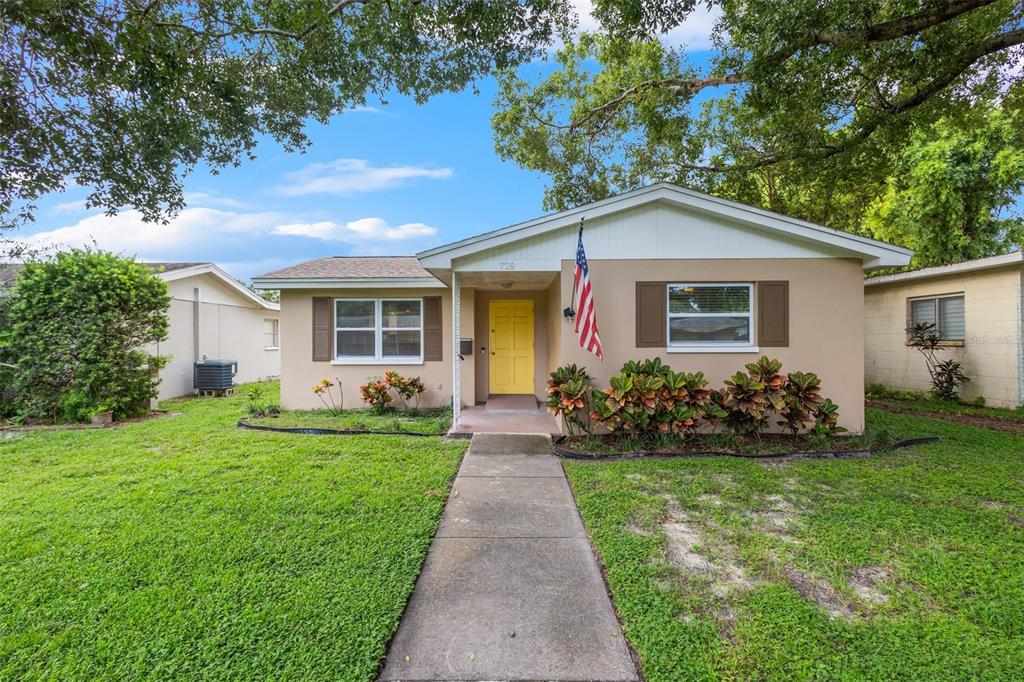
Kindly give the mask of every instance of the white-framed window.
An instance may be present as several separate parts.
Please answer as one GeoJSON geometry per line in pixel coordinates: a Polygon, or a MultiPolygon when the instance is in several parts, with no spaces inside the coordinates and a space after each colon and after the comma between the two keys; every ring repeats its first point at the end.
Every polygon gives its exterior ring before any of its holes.
{"type": "Polygon", "coordinates": [[[910,326],[914,326],[918,324],[930,324],[935,325],[935,330],[941,340],[948,341],[963,341],[965,337],[965,310],[964,293],[908,299],[910,326]]]}
{"type": "Polygon", "coordinates": [[[667,295],[667,336],[669,350],[754,350],[753,283],[669,283],[667,295]]]}
{"type": "Polygon", "coordinates": [[[421,298],[387,298],[375,299],[362,298],[358,299],[335,299],[335,361],[344,364],[417,364],[423,362],[423,303],[421,298]]]}
{"type": "Polygon", "coordinates": [[[265,318],[264,321],[265,349],[276,349],[280,348],[279,319],[265,318]]]}

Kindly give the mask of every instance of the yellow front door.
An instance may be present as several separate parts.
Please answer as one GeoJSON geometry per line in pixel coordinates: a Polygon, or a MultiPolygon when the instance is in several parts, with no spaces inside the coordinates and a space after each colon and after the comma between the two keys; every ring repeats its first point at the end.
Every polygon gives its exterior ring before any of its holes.
{"type": "Polygon", "coordinates": [[[490,300],[489,305],[489,345],[490,349],[489,376],[489,392],[493,394],[534,394],[534,302],[530,300],[490,300]]]}

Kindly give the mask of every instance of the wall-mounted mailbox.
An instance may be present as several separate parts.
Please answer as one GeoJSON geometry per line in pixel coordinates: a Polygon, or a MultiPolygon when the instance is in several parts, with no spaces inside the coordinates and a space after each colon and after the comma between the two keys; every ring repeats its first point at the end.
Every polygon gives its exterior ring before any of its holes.
{"type": "Polygon", "coordinates": [[[460,355],[467,356],[472,355],[473,351],[473,338],[460,338],[460,355]]]}

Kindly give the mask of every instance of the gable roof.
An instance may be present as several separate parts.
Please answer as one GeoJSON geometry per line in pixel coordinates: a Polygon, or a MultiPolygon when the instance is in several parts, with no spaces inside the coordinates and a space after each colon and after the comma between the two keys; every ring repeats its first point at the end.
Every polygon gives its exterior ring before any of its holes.
{"type": "Polygon", "coordinates": [[[742,225],[775,234],[787,239],[817,244],[852,257],[860,257],[866,269],[903,266],[909,263],[912,251],[855,234],[829,228],[751,206],[719,198],[667,183],[659,183],[633,191],[489,232],[421,252],[417,256],[428,270],[446,270],[451,268],[452,260],[524,239],[575,225],[584,217],[589,220],[655,202],[665,202],[701,213],[714,215],[742,225]]]}
{"type": "Polygon", "coordinates": [[[1019,250],[1010,253],[970,260],[953,264],[928,267],[865,279],[865,286],[869,287],[892,283],[952,275],[1007,266],[1024,264],[1024,250],[1019,250]]]}
{"type": "Polygon", "coordinates": [[[173,281],[193,276],[208,274],[220,280],[223,284],[254,303],[267,310],[280,310],[280,304],[267,301],[213,263],[181,263],[153,262],[151,263],[142,263],[153,271],[155,275],[166,281],[173,281]]]}
{"type": "Polygon", "coordinates": [[[414,286],[439,287],[443,285],[426,270],[416,256],[328,256],[304,262],[253,278],[254,286],[267,289],[321,287],[338,285],[347,287],[364,286],[369,288],[414,286]]]}

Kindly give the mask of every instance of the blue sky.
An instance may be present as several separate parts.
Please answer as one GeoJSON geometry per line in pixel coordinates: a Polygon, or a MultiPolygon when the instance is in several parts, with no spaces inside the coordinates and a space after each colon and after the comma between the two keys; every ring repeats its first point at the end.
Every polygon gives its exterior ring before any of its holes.
{"type": "MultiPolygon", "coordinates": [[[[310,124],[307,131],[313,144],[306,154],[287,154],[272,139],[259,144],[257,159],[214,175],[200,167],[185,180],[187,208],[168,225],[146,224],[134,210],[124,210],[112,218],[84,208],[87,189],[75,187],[61,194],[42,198],[35,223],[9,236],[57,248],[90,244],[144,260],[216,262],[241,280],[304,260],[327,255],[408,254],[541,215],[545,178],[500,160],[495,153],[490,123],[495,82],[488,78],[476,84],[479,91],[438,96],[423,106],[401,97],[336,116],[328,125],[310,124]]],[[[707,50],[714,17],[701,10],[665,38],[667,43],[707,50]]],[[[587,0],[575,0],[583,30],[594,29],[587,0]]],[[[536,75],[551,66],[536,62],[523,68],[536,75]]]]}

